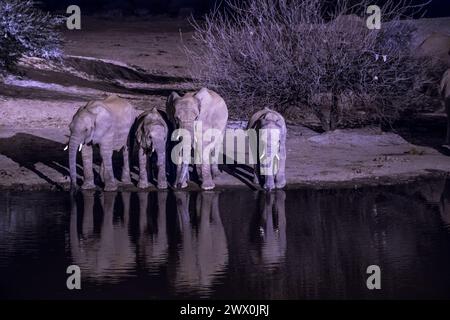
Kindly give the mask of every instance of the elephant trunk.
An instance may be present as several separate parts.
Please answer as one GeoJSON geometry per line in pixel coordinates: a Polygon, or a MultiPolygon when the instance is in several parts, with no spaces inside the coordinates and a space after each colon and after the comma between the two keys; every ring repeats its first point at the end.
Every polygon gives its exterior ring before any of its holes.
{"type": "Polygon", "coordinates": [[[69,164],[70,174],[71,184],[71,188],[76,188],[77,186],[77,182],[76,163],[77,153],[79,145],[82,143],[82,138],[80,137],[75,136],[71,136],[69,142],[69,164]]]}

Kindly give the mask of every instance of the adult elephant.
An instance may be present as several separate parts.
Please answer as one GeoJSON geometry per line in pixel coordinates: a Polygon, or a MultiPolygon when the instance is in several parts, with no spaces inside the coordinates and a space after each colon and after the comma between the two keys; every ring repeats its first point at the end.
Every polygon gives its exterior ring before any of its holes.
{"type": "MultiPolygon", "coordinates": [[[[203,88],[197,92],[190,92],[181,97],[174,91],[168,98],[166,107],[169,119],[174,125],[176,129],[184,129],[189,135],[191,147],[202,157],[199,162],[201,170],[197,170],[202,181],[202,189],[207,190],[212,190],[215,186],[213,179],[219,172],[218,167],[218,152],[223,142],[223,137],[228,118],[228,111],[227,106],[223,98],[215,92],[206,88],[203,88]],[[194,130],[196,126],[201,129],[194,130]]],[[[189,174],[187,160],[177,164],[177,169],[175,186],[178,188],[186,188],[189,174]]],[[[175,136],[179,134],[179,132],[175,132],[175,136]]]]}
{"type": "Polygon", "coordinates": [[[70,125],[69,156],[70,175],[72,188],[77,188],[76,162],[77,150],[81,149],[82,153],[84,181],[81,189],[90,189],[95,188],[92,162],[93,164],[93,152],[92,148],[94,144],[99,145],[102,162],[100,174],[105,184],[104,191],[113,191],[117,189],[117,184],[113,174],[112,159],[113,151],[123,151],[123,157],[122,182],[126,184],[131,184],[129,165],[128,144],[127,146],[129,131],[135,119],[135,109],[129,102],[114,95],[102,100],[91,101],[77,111],[74,116],[70,125]]]}
{"type": "Polygon", "coordinates": [[[448,69],[444,74],[443,78],[442,79],[440,89],[441,95],[446,112],[447,116],[447,123],[446,144],[450,146],[450,69],[448,69]]]}

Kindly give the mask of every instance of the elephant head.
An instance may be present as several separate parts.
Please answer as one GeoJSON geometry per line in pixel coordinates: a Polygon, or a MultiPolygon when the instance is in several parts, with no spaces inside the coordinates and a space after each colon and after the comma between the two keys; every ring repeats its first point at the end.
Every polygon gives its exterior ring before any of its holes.
{"type": "MultiPolygon", "coordinates": [[[[195,122],[198,118],[200,113],[200,101],[194,93],[188,93],[181,97],[177,93],[173,92],[169,97],[167,101],[167,109],[169,118],[177,129],[183,129],[187,130],[190,134],[192,138],[194,137],[194,126],[195,122]]],[[[193,144],[194,139],[191,140],[191,144],[193,144]]]]}
{"type": "Polygon", "coordinates": [[[72,187],[76,187],[76,161],[77,151],[81,151],[83,145],[95,143],[96,137],[107,131],[111,125],[111,117],[109,112],[99,104],[98,106],[95,102],[91,102],[77,111],[73,117],[69,127],[70,129],[70,137],[68,146],[69,152],[69,161],[71,184],[72,187]]]}
{"type": "Polygon", "coordinates": [[[143,148],[147,150],[153,151],[156,145],[162,144],[165,148],[168,132],[168,127],[164,120],[161,116],[157,108],[153,108],[151,111],[143,114],[143,118],[140,122],[137,128],[136,135],[136,142],[143,148]]]}

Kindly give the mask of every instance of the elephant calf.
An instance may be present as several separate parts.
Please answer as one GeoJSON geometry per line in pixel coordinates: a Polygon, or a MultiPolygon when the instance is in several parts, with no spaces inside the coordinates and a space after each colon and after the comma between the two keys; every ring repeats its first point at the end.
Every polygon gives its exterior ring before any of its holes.
{"type": "Polygon", "coordinates": [[[441,96],[442,97],[446,112],[447,116],[447,123],[446,144],[450,146],[450,69],[448,69],[445,73],[442,79],[440,88],[441,96]]]}
{"type": "Polygon", "coordinates": [[[76,162],[77,150],[81,150],[82,154],[84,177],[84,182],[81,189],[90,189],[95,188],[93,170],[93,145],[98,145],[100,149],[100,153],[102,160],[100,174],[105,184],[105,191],[113,191],[117,189],[117,184],[113,174],[112,159],[113,151],[118,151],[122,150],[124,166],[122,172],[122,183],[131,184],[129,165],[128,144],[127,146],[129,132],[135,119],[135,109],[129,102],[114,95],[112,95],[103,100],[91,101],[77,111],[74,116],[70,124],[69,159],[71,185],[72,189],[77,187],[76,177],[76,162]]]}
{"type": "Polygon", "coordinates": [[[286,184],[285,172],[286,150],[285,144],[287,131],[285,121],[281,114],[268,108],[264,109],[255,113],[250,119],[247,126],[248,130],[252,129],[256,131],[256,141],[250,142],[250,152],[258,155],[254,169],[254,182],[260,185],[260,175],[264,177],[264,187],[267,191],[276,188],[283,188],[286,184]]]}
{"type": "Polygon", "coordinates": [[[152,155],[153,152],[156,152],[157,158],[157,169],[158,173],[157,182],[157,187],[160,189],[167,189],[166,166],[166,153],[167,139],[169,132],[169,126],[166,120],[167,116],[163,111],[153,108],[152,110],[143,113],[137,118],[136,139],[136,144],[138,148],[139,164],[139,179],[138,188],[148,188],[147,157],[152,155]]]}

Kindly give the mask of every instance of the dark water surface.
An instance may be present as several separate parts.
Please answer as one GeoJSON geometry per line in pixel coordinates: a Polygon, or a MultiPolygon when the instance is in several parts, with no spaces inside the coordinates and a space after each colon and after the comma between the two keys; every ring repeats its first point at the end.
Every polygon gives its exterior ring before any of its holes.
{"type": "Polygon", "coordinates": [[[82,192],[72,201],[68,193],[32,192],[1,192],[0,197],[0,298],[84,298],[158,299],[177,298],[278,299],[345,299],[450,298],[450,182],[434,180],[393,187],[369,188],[358,189],[277,191],[269,194],[240,190],[216,192],[102,193],[82,192]],[[74,264],[81,267],[81,290],[68,290],[66,286],[66,267],[74,264]],[[371,265],[380,265],[382,289],[377,291],[368,291],[366,268],[371,265]]]}

